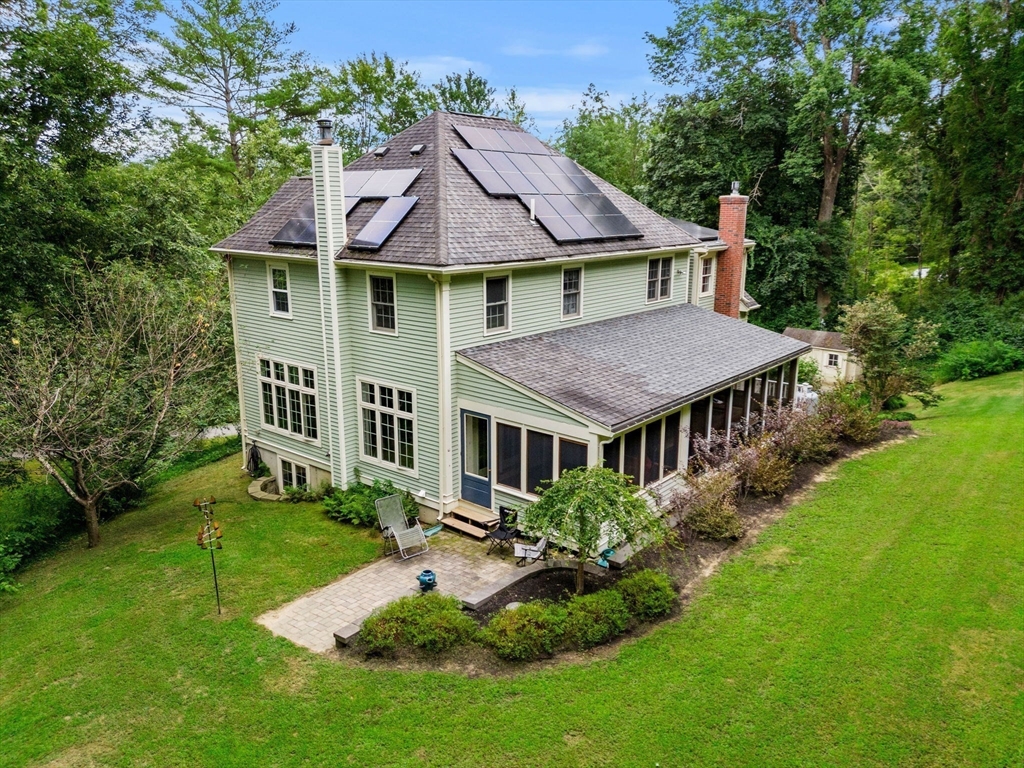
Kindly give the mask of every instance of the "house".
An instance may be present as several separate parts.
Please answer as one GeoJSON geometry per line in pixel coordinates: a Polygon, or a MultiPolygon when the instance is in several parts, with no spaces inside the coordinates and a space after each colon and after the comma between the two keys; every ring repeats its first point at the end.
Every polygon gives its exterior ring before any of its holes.
{"type": "Polygon", "coordinates": [[[859,366],[851,356],[853,350],[843,343],[841,333],[808,329],[787,327],[782,334],[788,337],[809,344],[812,349],[802,357],[814,361],[820,371],[823,385],[829,388],[839,382],[851,382],[857,380],[859,373],[859,366]]]}
{"type": "Polygon", "coordinates": [[[687,466],[689,434],[729,428],[749,414],[790,405],[799,357],[809,345],[744,322],[746,253],[754,245],[744,238],[747,198],[736,191],[722,197],[718,234],[701,239],[668,221],[507,121],[483,116],[436,112],[343,168],[342,149],[331,142],[329,121],[321,121],[322,141],[312,148],[312,176],[288,180],[244,226],[212,249],[228,259],[243,440],[258,447],[282,486],[387,478],[416,495],[426,520],[474,521],[493,516],[499,506],[530,502],[537,487],[567,468],[603,462],[649,486],[687,466]]]}

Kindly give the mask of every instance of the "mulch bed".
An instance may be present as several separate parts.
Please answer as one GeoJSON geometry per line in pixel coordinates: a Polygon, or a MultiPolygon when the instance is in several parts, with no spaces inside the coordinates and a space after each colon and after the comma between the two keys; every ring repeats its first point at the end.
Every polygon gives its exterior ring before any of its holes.
{"type": "MultiPolygon", "coordinates": [[[[680,588],[681,606],[661,621],[672,620],[688,604],[699,587],[721,562],[755,543],[759,532],[783,515],[787,508],[798,501],[812,483],[825,477],[825,470],[857,452],[877,449],[890,441],[902,439],[913,433],[910,422],[883,422],[880,438],[869,446],[843,443],[836,457],[828,463],[808,463],[797,466],[791,484],[782,496],[763,498],[751,495],[738,501],[738,512],[747,533],[739,540],[711,541],[690,536],[678,526],[662,545],[648,548],[631,558],[623,569],[609,569],[599,574],[586,574],[586,589],[588,593],[607,588],[632,571],[651,567],[667,572],[680,588]]],[[[356,648],[335,651],[336,656],[360,665],[383,669],[416,669],[458,672],[471,676],[515,674],[560,663],[571,663],[610,657],[623,642],[644,634],[660,622],[655,622],[633,630],[607,645],[584,652],[563,653],[550,660],[514,664],[500,661],[483,647],[462,648],[443,657],[431,658],[411,653],[400,653],[396,659],[364,659],[356,648]]],[[[497,593],[487,605],[468,614],[482,625],[511,602],[525,603],[534,600],[565,600],[575,593],[575,569],[551,569],[542,571],[497,593]]]]}

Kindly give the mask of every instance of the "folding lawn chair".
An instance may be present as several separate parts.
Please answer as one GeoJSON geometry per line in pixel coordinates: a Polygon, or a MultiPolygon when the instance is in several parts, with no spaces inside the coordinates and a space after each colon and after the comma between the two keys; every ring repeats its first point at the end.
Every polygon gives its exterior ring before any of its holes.
{"type": "Polygon", "coordinates": [[[395,494],[374,501],[381,529],[387,548],[386,554],[390,555],[397,550],[403,560],[426,552],[429,548],[422,528],[417,519],[411,526],[406,516],[400,495],[395,494]]]}
{"type": "Polygon", "coordinates": [[[536,561],[542,559],[546,559],[546,551],[548,543],[547,536],[539,540],[535,545],[529,545],[516,543],[514,546],[514,555],[517,559],[517,565],[522,566],[526,565],[528,560],[536,561]]]}

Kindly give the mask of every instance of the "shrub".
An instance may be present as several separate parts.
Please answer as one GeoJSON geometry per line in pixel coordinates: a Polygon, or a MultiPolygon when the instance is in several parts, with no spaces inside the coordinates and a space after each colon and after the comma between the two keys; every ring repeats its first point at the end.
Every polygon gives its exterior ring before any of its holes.
{"type": "Polygon", "coordinates": [[[673,504],[674,510],[682,514],[682,524],[693,533],[706,538],[717,539],[737,538],[743,534],[743,526],[737,514],[736,497],[737,477],[724,469],[689,477],[689,492],[685,495],[678,495],[673,504]]]}
{"type": "Polygon", "coordinates": [[[829,423],[837,436],[844,437],[856,443],[867,443],[877,439],[879,427],[876,416],[872,411],[869,404],[863,400],[855,385],[851,384],[841,384],[822,394],[819,400],[817,418],[829,423]]]}
{"type": "Polygon", "coordinates": [[[970,380],[1018,369],[1024,365],[1024,351],[996,339],[995,341],[974,341],[956,344],[942,356],[937,367],[939,381],[970,380]]]}
{"type": "Polygon", "coordinates": [[[758,495],[769,497],[780,495],[786,491],[792,481],[794,474],[794,463],[769,444],[765,449],[758,452],[757,460],[754,464],[748,480],[748,488],[758,495]]]}
{"type": "Polygon", "coordinates": [[[916,416],[913,412],[905,411],[897,411],[897,412],[886,414],[887,420],[898,422],[916,420],[916,416]]]}
{"type": "Polygon", "coordinates": [[[564,640],[567,645],[581,650],[585,650],[607,642],[626,631],[630,621],[630,613],[623,594],[615,589],[606,589],[589,595],[576,595],[567,603],[564,640]]]}
{"type": "Polygon", "coordinates": [[[82,529],[79,507],[55,482],[25,482],[5,490],[0,499],[0,591],[11,591],[14,587],[12,576],[14,572],[50,550],[69,537],[82,529]]]}
{"type": "Polygon", "coordinates": [[[344,491],[336,489],[323,499],[325,512],[331,519],[356,525],[375,526],[379,523],[374,503],[377,499],[398,493],[402,496],[403,506],[408,517],[416,517],[419,513],[419,508],[410,492],[398,489],[390,480],[377,479],[370,485],[358,482],[352,484],[344,491]]]}
{"type": "Polygon", "coordinates": [[[313,488],[306,486],[300,487],[292,486],[284,489],[284,500],[291,503],[310,502],[320,502],[324,500],[337,492],[327,481],[322,481],[319,485],[313,488]]]}
{"type": "Polygon", "coordinates": [[[454,597],[432,592],[426,594],[403,597],[375,611],[364,622],[360,631],[360,638],[367,655],[388,655],[403,647],[414,647],[433,653],[438,653],[470,641],[476,631],[476,623],[462,613],[461,601],[454,597]]]}
{"type": "Polygon", "coordinates": [[[798,362],[798,381],[801,383],[807,383],[811,385],[814,390],[821,390],[823,381],[820,369],[816,361],[812,357],[805,358],[801,357],[798,362]]]}
{"type": "Polygon", "coordinates": [[[650,620],[668,614],[677,602],[677,594],[670,577],[663,572],[650,569],[643,569],[623,578],[614,587],[623,597],[630,614],[639,620],[650,620]]]}
{"type": "Polygon", "coordinates": [[[495,614],[480,635],[482,639],[500,658],[510,661],[527,661],[549,656],[557,649],[563,636],[566,616],[565,610],[558,606],[544,601],[534,601],[510,610],[506,609],[495,614]]]}

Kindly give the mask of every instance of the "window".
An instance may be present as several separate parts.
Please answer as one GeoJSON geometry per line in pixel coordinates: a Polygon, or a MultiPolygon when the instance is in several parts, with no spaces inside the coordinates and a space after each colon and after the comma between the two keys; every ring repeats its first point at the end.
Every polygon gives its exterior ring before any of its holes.
{"type": "MultiPolygon", "coordinates": [[[[496,436],[497,483],[502,486],[535,495],[538,488],[555,479],[565,470],[588,465],[588,454],[589,448],[588,444],[519,426],[498,422],[496,436]]],[[[466,466],[468,471],[473,459],[467,436],[467,451],[466,466]]]]}
{"type": "Polygon", "coordinates": [[[485,332],[509,330],[509,305],[508,296],[509,276],[485,278],[485,332]]]}
{"type": "Polygon", "coordinates": [[[264,425],[301,437],[314,440],[318,439],[318,425],[316,401],[316,375],[314,369],[259,357],[259,371],[264,425]]]}
{"type": "Polygon", "coordinates": [[[703,257],[700,261],[700,295],[705,296],[714,292],[714,270],[715,260],[713,256],[703,257]]]}
{"type": "Polygon", "coordinates": [[[562,318],[573,318],[581,316],[582,305],[581,300],[582,276],[582,268],[563,269],[562,276],[562,318]]]}
{"type": "Polygon", "coordinates": [[[497,425],[497,483],[511,488],[522,489],[522,431],[520,427],[499,423],[497,425]]]}
{"type": "Polygon", "coordinates": [[[393,277],[378,276],[370,275],[371,328],[377,331],[396,332],[396,314],[395,281],[393,277]]]}
{"type": "Polygon", "coordinates": [[[415,470],[415,399],[413,391],[373,382],[359,381],[359,392],[361,407],[361,450],[363,457],[408,470],[415,470]]]}
{"type": "Polygon", "coordinates": [[[486,419],[469,414],[465,415],[465,473],[485,479],[489,477],[488,423],[486,419]]]}
{"type": "Polygon", "coordinates": [[[681,411],[676,411],[616,438],[604,445],[604,466],[627,475],[634,485],[648,485],[678,469],[680,443],[681,411]]]}
{"type": "Polygon", "coordinates": [[[649,259],[647,283],[647,301],[651,302],[670,298],[671,294],[673,261],[672,257],[649,259]]]}
{"type": "Polygon", "coordinates": [[[828,367],[839,367],[839,355],[836,353],[828,353],[828,367]]]}
{"type": "Polygon", "coordinates": [[[280,463],[281,469],[280,476],[282,489],[291,487],[300,488],[304,488],[308,487],[308,468],[302,465],[294,463],[281,458],[280,463]]]}
{"type": "Polygon", "coordinates": [[[268,276],[271,296],[270,311],[272,315],[291,317],[291,310],[289,290],[289,275],[287,265],[272,266],[268,264],[268,276]]]}

